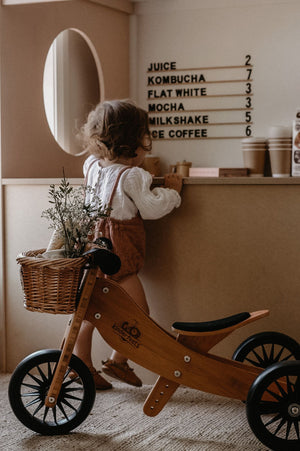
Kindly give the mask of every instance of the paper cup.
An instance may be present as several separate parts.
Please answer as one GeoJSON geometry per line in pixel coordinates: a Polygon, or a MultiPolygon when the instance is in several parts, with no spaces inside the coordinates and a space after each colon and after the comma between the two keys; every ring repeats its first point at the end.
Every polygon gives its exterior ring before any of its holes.
{"type": "Polygon", "coordinates": [[[274,150],[272,149],[276,150],[280,149],[285,150],[292,150],[292,146],[290,145],[283,145],[277,144],[279,145],[270,145],[268,146],[269,150],[274,150]]]}
{"type": "Polygon", "coordinates": [[[283,126],[277,125],[279,126],[273,126],[269,127],[269,129],[268,134],[269,138],[290,138],[292,135],[292,127],[288,126],[283,126]]]}
{"type": "Polygon", "coordinates": [[[266,149],[266,145],[252,145],[248,144],[250,145],[242,145],[242,150],[264,150],[266,149]]]}
{"type": "Polygon", "coordinates": [[[265,142],[266,140],[266,138],[264,137],[244,137],[246,138],[242,138],[241,140],[242,144],[244,142],[265,142]]]}
{"type": "Polygon", "coordinates": [[[244,167],[248,168],[249,170],[249,176],[252,177],[263,177],[264,175],[265,160],[266,154],[266,150],[265,148],[260,150],[256,149],[253,149],[247,150],[243,148],[243,155],[244,167]]]}
{"type": "Polygon", "coordinates": [[[291,169],[291,159],[292,153],[291,149],[272,149],[274,150],[269,149],[270,161],[271,165],[272,177],[290,177],[291,169]]]}
{"type": "Polygon", "coordinates": [[[292,142],[292,138],[287,138],[281,137],[279,138],[268,138],[268,141],[271,142],[292,142]]]}

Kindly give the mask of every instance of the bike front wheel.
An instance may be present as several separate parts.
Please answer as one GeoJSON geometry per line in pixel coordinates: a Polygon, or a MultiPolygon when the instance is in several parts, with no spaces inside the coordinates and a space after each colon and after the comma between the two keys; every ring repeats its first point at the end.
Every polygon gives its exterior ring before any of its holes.
{"type": "Polygon", "coordinates": [[[34,353],[26,357],[16,368],[11,378],[9,385],[9,400],[13,411],[17,418],[28,428],[43,435],[54,435],[65,434],[75,428],[83,422],[89,414],[93,406],[95,398],[95,386],[93,378],[87,366],[77,357],[72,355],[69,365],[66,371],[56,405],[52,408],[46,407],[44,403],[58,362],[61,354],[60,350],[43,350],[34,353]]]}

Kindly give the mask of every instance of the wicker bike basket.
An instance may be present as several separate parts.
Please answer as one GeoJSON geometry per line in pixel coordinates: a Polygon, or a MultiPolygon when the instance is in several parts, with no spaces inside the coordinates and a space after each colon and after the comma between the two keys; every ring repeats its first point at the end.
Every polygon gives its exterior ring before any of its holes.
{"type": "Polygon", "coordinates": [[[56,314],[69,314],[74,312],[76,308],[76,300],[79,286],[83,273],[83,269],[87,259],[83,257],[75,258],[69,258],[47,259],[40,256],[46,249],[40,249],[26,252],[21,254],[16,258],[21,267],[21,281],[24,293],[24,307],[31,311],[56,314]]]}

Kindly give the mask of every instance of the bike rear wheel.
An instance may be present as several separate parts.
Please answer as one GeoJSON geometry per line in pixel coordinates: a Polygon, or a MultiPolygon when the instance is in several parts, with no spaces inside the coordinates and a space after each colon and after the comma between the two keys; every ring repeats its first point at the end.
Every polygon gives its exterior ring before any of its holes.
{"type": "Polygon", "coordinates": [[[232,359],[261,368],[266,368],[281,361],[294,360],[300,360],[300,346],[297,341],[285,334],[277,332],[268,331],[255,334],[249,337],[243,342],[239,346],[234,353],[232,359]]]}
{"type": "Polygon", "coordinates": [[[265,370],[255,379],[249,391],[246,404],[248,422],[253,432],[262,443],[272,450],[277,451],[298,451],[300,447],[300,361],[285,361],[287,362],[276,363],[265,370]]]}

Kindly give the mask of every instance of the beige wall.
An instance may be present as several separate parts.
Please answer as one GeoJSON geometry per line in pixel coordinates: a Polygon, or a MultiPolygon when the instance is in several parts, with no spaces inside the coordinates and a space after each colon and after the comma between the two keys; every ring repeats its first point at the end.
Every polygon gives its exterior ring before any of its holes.
{"type": "MultiPolygon", "coordinates": [[[[270,309],[270,316],[235,332],[215,349],[222,355],[230,357],[239,343],[255,332],[273,330],[285,333],[300,341],[299,319],[300,313],[299,301],[300,283],[298,272],[300,265],[300,244],[298,238],[300,185],[218,184],[184,185],[181,207],[166,217],[156,221],[146,221],[147,241],[147,260],[141,276],[150,306],[151,316],[170,333],[173,321],[203,321],[215,319],[244,311],[270,309]]],[[[38,349],[59,347],[68,316],[35,313],[26,311],[23,306],[16,255],[22,250],[37,249],[45,246],[50,236],[46,221],[40,218],[41,212],[47,205],[48,183],[22,185],[6,184],[4,193],[7,239],[5,248],[7,277],[7,367],[10,372],[23,357],[38,349]],[[30,215],[23,213],[30,210],[30,215]]],[[[100,369],[101,361],[109,355],[109,349],[99,335],[95,333],[93,351],[95,366],[100,369]]],[[[153,383],[156,376],[139,367],[138,372],[146,383],[153,383]]]]}
{"type": "MultiPolygon", "coordinates": [[[[191,68],[205,68],[191,73],[204,74],[206,81],[247,79],[246,69],[218,70],[204,70],[208,67],[243,65],[247,54],[251,54],[253,67],[252,77],[252,136],[267,136],[271,125],[291,125],[299,106],[300,88],[299,80],[300,60],[295,57],[295,49],[300,39],[299,19],[300,15],[300,2],[292,0],[174,0],[159,1],[151,0],[137,3],[135,26],[136,32],[135,71],[138,75],[138,81],[132,88],[133,94],[141,105],[147,108],[149,103],[183,103],[185,109],[198,109],[198,115],[208,115],[209,122],[242,122],[242,125],[171,127],[175,130],[207,128],[208,136],[246,136],[245,111],[207,112],[207,108],[246,107],[246,97],[228,97],[174,98],[174,90],[171,94],[173,99],[163,98],[147,102],[147,91],[154,88],[160,94],[162,86],[147,87],[147,70],[151,62],[175,61],[178,69],[191,68]]],[[[163,171],[167,171],[168,166],[184,159],[192,162],[193,166],[212,167],[234,167],[243,165],[240,139],[200,139],[179,140],[159,140],[153,144],[153,152],[161,158],[163,171]]],[[[206,87],[208,95],[237,93],[242,95],[246,90],[245,83],[201,84],[179,85],[165,85],[163,89],[206,87]]],[[[168,127],[155,127],[167,133],[168,127]]],[[[161,117],[176,116],[165,113],[161,117]]],[[[157,75],[169,75],[167,71],[157,75]]]]}
{"type": "MultiPolygon", "coordinates": [[[[84,157],[75,157],[63,152],[54,139],[48,125],[44,109],[43,96],[43,75],[46,56],[53,41],[63,29],[74,28],[83,33],[92,44],[99,64],[99,75],[101,82],[100,99],[129,97],[129,14],[133,11],[130,2],[126,0],[99,0],[92,2],[85,0],[72,0],[20,5],[6,5],[2,1],[0,6],[1,84],[1,144],[0,179],[1,185],[0,204],[0,371],[6,370],[6,353],[15,363],[20,355],[19,343],[27,342],[30,349],[39,346],[40,340],[46,348],[50,344],[56,347],[58,342],[48,341],[49,334],[44,334],[48,345],[37,331],[30,335],[32,318],[31,314],[22,330],[22,320],[28,315],[20,305],[19,278],[15,263],[15,256],[22,250],[34,246],[38,237],[43,247],[48,235],[47,226],[41,222],[41,203],[45,202],[45,189],[35,189],[34,195],[28,193],[26,186],[18,191],[13,203],[8,202],[2,182],[2,178],[42,179],[53,177],[61,177],[63,166],[68,177],[82,177],[82,164],[84,157]],[[40,235],[41,227],[45,231],[42,239],[40,235]],[[14,234],[19,237],[15,242],[14,234]]],[[[50,325],[47,331],[55,341],[55,324],[59,324],[64,320],[46,318],[50,325]]]]}
{"type": "MultiPolygon", "coordinates": [[[[17,364],[27,355],[39,349],[59,348],[68,319],[70,315],[55,315],[29,312],[23,308],[23,296],[19,274],[20,269],[16,262],[16,257],[20,252],[30,249],[40,249],[46,246],[52,233],[48,229],[47,221],[41,218],[41,212],[48,207],[48,190],[50,181],[37,181],[26,185],[10,183],[4,186],[4,191],[6,242],[5,248],[6,262],[6,337],[7,371],[13,371],[17,364]],[[30,210],[30,214],[23,214],[30,210]]],[[[99,335],[95,333],[93,344],[93,359],[97,368],[101,368],[101,359],[105,360],[110,354],[111,350],[99,335]]],[[[139,369],[139,371],[148,382],[153,382],[154,378],[148,371],[139,369]]],[[[77,183],[82,182],[78,179],[77,183]]]]}
{"type": "Polygon", "coordinates": [[[83,0],[68,2],[59,2],[29,5],[0,6],[2,40],[1,55],[2,111],[2,177],[10,178],[15,177],[31,178],[60,177],[63,165],[69,177],[81,177],[83,157],[72,157],[61,151],[49,129],[44,110],[43,97],[43,75],[45,59],[51,43],[62,30],[69,28],[75,28],[86,34],[93,44],[101,64],[105,93],[101,91],[100,95],[110,98],[128,97],[129,93],[129,14],[83,0]]]}

